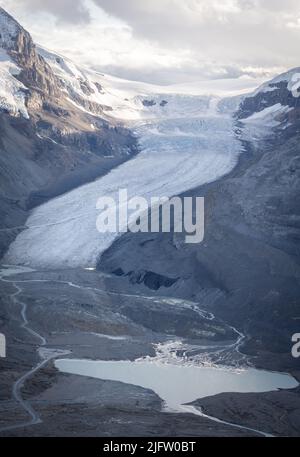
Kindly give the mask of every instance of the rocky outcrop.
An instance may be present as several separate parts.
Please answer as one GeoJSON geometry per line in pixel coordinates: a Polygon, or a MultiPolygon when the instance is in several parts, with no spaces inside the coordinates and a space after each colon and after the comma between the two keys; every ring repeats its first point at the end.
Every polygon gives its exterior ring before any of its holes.
{"type": "MultiPolygon", "coordinates": [[[[19,231],[23,229],[29,208],[76,186],[97,178],[137,152],[136,142],[130,131],[119,123],[107,118],[104,113],[112,109],[93,102],[87,98],[94,90],[85,79],[81,81],[82,96],[67,90],[63,82],[55,73],[47,61],[38,51],[29,33],[11,16],[0,7],[0,44],[8,63],[2,70],[2,75],[7,83],[7,96],[10,97],[11,81],[21,81],[16,84],[14,96],[25,96],[26,116],[18,109],[18,104],[7,110],[5,102],[0,110],[0,256],[19,231]],[[7,66],[13,64],[13,74],[7,66]]],[[[101,90],[100,84],[95,90],[101,90]]]]}
{"type": "MultiPolygon", "coordinates": [[[[288,108],[285,113],[279,113],[276,119],[280,122],[280,126],[288,129],[287,132],[289,137],[295,132],[295,128],[298,129],[300,122],[300,85],[299,83],[300,69],[296,68],[271,80],[271,81],[264,84],[256,91],[254,93],[243,98],[235,115],[236,119],[243,121],[253,115],[261,112],[276,105],[288,108]]],[[[276,117],[276,112],[273,113],[276,117]]]]}
{"type": "MultiPolygon", "coordinates": [[[[119,238],[102,256],[97,268],[114,273],[117,267],[126,272],[152,271],[159,275],[178,279],[166,292],[162,287],[159,292],[192,300],[234,325],[249,337],[243,350],[253,355],[276,353],[277,368],[289,369],[299,363],[291,357],[291,336],[299,331],[300,261],[299,238],[300,205],[298,196],[300,192],[299,132],[299,122],[296,117],[291,130],[275,130],[272,137],[255,144],[244,142],[245,151],[240,157],[238,165],[231,173],[220,180],[188,192],[184,196],[205,196],[205,238],[201,244],[185,244],[185,234],[148,233],[126,234],[119,238]]],[[[266,354],[260,366],[268,366],[266,354]]]]}
{"type": "MultiPolygon", "coordinates": [[[[104,111],[107,112],[112,111],[112,108],[108,106],[102,105],[81,96],[69,87],[67,87],[67,90],[71,99],[77,104],[82,107],[86,110],[100,116],[103,115],[104,111]]],[[[83,91],[85,94],[90,95],[94,92],[91,91],[86,91],[86,86],[87,82],[85,81],[80,81],[80,86],[83,91]]]]}
{"type": "Polygon", "coordinates": [[[29,33],[11,16],[4,10],[0,6],[0,13],[1,17],[0,30],[1,37],[0,42],[0,47],[6,50],[16,64],[20,67],[21,71],[16,77],[31,91],[37,92],[43,96],[59,96],[60,92],[60,84],[50,67],[38,53],[35,45],[29,33]]]}
{"type": "Polygon", "coordinates": [[[117,276],[125,276],[129,277],[131,284],[143,284],[150,289],[156,291],[163,287],[168,288],[175,284],[179,278],[170,278],[156,273],[152,271],[140,271],[138,272],[130,271],[126,274],[121,268],[117,268],[115,271],[111,272],[117,276]]]}
{"type": "Polygon", "coordinates": [[[143,106],[147,107],[151,107],[156,105],[156,102],[153,100],[145,100],[147,99],[143,100],[142,101],[143,106]]]}

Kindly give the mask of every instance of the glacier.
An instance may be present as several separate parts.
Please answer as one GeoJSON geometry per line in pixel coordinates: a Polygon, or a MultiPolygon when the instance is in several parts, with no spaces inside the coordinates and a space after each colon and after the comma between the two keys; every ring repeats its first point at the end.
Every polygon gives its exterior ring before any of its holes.
{"type": "MultiPolygon", "coordinates": [[[[120,234],[116,233],[99,233],[96,228],[96,221],[100,211],[95,208],[99,198],[104,196],[113,197],[117,203],[119,188],[127,189],[128,197],[141,196],[150,201],[150,197],[170,197],[201,185],[218,179],[231,171],[237,162],[239,154],[243,152],[243,147],[235,128],[235,122],[232,115],[232,101],[227,102],[226,93],[234,94],[231,87],[221,93],[211,94],[212,87],[198,88],[196,94],[193,88],[166,88],[131,82],[93,72],[79,72],[67,61],[53,58],[53,54],[48,54],[49,62],[60,76],[64,76],[67,85],[77,91],[81,90],[78,78],[89,78],[89,85],[101,84],[101,90],[89,95],[114,108],[111,114],[126,123],[138,138],[141,153],[113,170],[103,177],[60,196],[34,209],[26,223],[27,229],[20,233],[9,249],[4,259],[6,263],[24,265],[36,268],[67,268],[71,267],[94,268],[104,252],[120,234]]],[[[240,86],[234,95],[245,91],[240,86]]]]}

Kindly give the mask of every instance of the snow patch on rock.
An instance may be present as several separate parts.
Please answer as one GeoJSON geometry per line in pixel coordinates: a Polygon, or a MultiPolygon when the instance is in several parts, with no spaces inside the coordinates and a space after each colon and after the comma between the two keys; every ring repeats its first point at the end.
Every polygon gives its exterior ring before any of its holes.
{"type": "Polygon", "coordinates": [[[283,82],[287,82],[287,89],[292,92],[297,91],[300,87],[300,67],[297,67],[279,75],[269,81],[264,83],[255,90],[251,96],[254,96],[260,93],[265,92],[271,92],[277,89],[277,85],[283,82]]]}
{"type": "Polygon", "coordinates": [[[284,106],[279,103],[277,103],[260,111],[253,114],[247,118],[242,120],[243,123],[257,123],[262,124],[266,126],[273,127],[280,124],[279,116],[287,113],[294,108],[288,106],[284,106]]]}
{"type": "Polygon", "coordinates": [[[14,77],[20,73],[19,67],[14,63],[4,49],[0,49],[0,110],[8,112],[11,116],[17,116],[21,115],[26,118],[29,118],[28,112],[26,108],[26,92],[27,88],[19,81],[14,77]]]}

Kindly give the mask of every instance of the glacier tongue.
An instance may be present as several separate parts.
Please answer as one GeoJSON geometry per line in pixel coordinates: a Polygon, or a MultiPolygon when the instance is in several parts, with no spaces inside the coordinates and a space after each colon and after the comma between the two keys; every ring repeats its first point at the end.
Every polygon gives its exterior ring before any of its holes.
{"type": "Polygon", "coordinates": [[[119,234],[113,233],[100,234],[96,228],[96,219],[100,212],[96,208],[96,203],[100,196],[113,196],[118,203],[118,188],[127,188],[129,197],[142,196],[146,198],[177,195],[187,190],[219,178],[229,172],[235,166],[239,153],[243,151],[241,144],[234,132],[234,122],[230,115],[221,114],[218,110],[218,99],[214,97],[161,94],[153,97],[156,101],[164,99],[167,103],[163,107],[158,103],[150,107],[144,107],[141,116],[141,103],[138,94],[133,101],[137,107],[136,121],[131,124],[140,140],[141,151],[139,155],[92,183],[85,185],[46,203],[34,210],[27,221],[28,229],[22,232],[10,247],[5,259],[6,263],[27,265],[46,268],[61,267],[94,267],[102,252],[107,249],[119,234]]]}

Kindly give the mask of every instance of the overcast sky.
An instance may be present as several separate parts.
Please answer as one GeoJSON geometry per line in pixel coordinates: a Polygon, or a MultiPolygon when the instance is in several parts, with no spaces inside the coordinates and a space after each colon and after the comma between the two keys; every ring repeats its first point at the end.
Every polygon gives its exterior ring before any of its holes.
{"type": "Polygon", "coordinates": [[[207,78],[236,77],[243,75],[269,76],[295,66],[300,66],[299,44],[300,40],[300,0],[294,0],[36,0],[0,0],[0,4],[19,20],[31,33],[34,39],[42,45],[67,56],[78,62],[122,77],[166,84],[207,78]]]}

